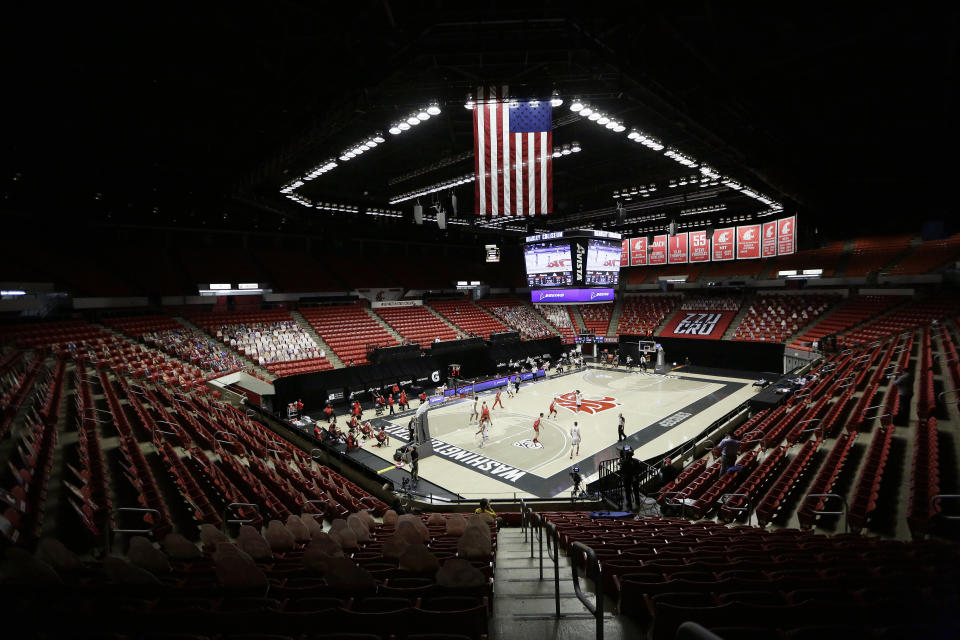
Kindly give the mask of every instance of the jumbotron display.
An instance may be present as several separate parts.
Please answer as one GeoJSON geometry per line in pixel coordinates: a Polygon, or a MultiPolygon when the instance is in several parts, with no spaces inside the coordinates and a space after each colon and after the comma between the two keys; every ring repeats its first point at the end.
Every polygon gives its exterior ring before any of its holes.
{"type": "MultiPolygon", "coordinates": [[[[613,287],[619,283],[620,257],[620,234],[605,231],[585,230],[570,230],[526,237],[524,253],[528,286],[535,289],[560,287],[579,288],[613,287]]],[[[591,297],[585,296],[584,301],[591,301],[591,297]]]]}

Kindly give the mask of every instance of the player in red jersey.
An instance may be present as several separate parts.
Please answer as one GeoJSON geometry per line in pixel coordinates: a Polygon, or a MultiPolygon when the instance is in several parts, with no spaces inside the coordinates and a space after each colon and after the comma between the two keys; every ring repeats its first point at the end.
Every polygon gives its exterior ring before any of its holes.
{"type": "Polygon", "coordinates": [[[491,417],[490,410],[487,406],[485,401],[483,401],[481,409],[481,413],[479,421],[481,425],[486,421],[492,427],[492,421],[491,417]]]}
{"type": "Polygon", "coordinates": [[[541,411],[538,417],[533,424],[533,428],[535,432],[535,436],[533,440],[534,443],[539,443],[539,438],[541,422],[544,415],[541,411]]]}
{"type": "Polygon", "coordinates": [[[558,417],[558,413],[556,407],[557,396],[554,396],[549,407],[548,417],[554,417],[554,418],[558,417]]]}
{"type": "Polygon", "coordinates": [[[502,402],[501,396],[502,392],[501,389],[498,389],[492,406],[492,410],[494,407],[495,409],[498,404],[502,407],[500,408],[505,408],[502,402]]]}

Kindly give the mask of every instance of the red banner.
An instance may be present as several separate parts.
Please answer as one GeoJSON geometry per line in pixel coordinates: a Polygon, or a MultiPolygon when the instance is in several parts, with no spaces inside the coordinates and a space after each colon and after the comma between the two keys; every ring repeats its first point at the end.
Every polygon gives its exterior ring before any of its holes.
{"type": "Polygon", "coordinates": [[[777,233],[778,221],[773,221],[762,224],[763,234],[762,245],[761,249],[762,257],[775,257],[777,254],[777,233]]]}
{"type": "Polygon", "coordinates": [[[621,255],[620,264],[621,268],[630,266],[629,246],[630,240],[628,239],[622,239],[622,251],[621,255]]]}
{"type": "Polygon", "coordinates": [[[673,236],[669,237],[668,242],[668,262],[671,264],[682,264],[688,262],[688,235],[686,231],[681,233],[677,233],[673,236]]]}
{"type": "Polygon", "coordinates": [[[778,220],[778,242],[777,251],[778,255],[784,255],[794,253],[796,249],[796,216],[789,217],[778,220]]]}
{"type": "Polygon", "coordinates": [[[706,262],[710,261],[710,248],[708,239],[705,231],[689,232],[689,260],[691,263],[706,262]]]}
{"type": "Polygon", "coordinates": [[[760,258],[761,225],[757,224],[755,225],[737,226],[737,259],[755,259],[760,258]]]}
{"type": "Polygon", "coordinates": [[[677,313],[668,323],[661,332],[660,336],[687,338],[720,340],[726,329],[735,317],[737,312],[733,311],[703,312],[682,310],[677,313]]]}
{"type": "Polygon", "coordinates": [[[648,265],[662,265],[667,264],[667,235],[659,235],[654,237],[649,251],[648,265]]]}
{"type": "Polygon", "coordinates": [[[712,242],[712,261],[726,261],[733,260],[735,256],[735,229],[732,227],[714,230],[712,242]]]}
{"type": "Polygon", "coordinates": [[[632,238],[629,240],[630,244],[630,264],[633,266],[647,266],[647,251],[648,237],[641,237],[639,238],[632,238]]]}

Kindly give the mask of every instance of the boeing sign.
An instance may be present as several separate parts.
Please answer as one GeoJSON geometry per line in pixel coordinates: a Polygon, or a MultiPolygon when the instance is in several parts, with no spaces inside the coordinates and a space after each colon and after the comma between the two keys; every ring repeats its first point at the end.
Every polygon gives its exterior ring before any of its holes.
{"type": "Polygon", "coordinates": [[[612,302],[615,297],[615,290],[611,288],[593,288],[589,289],[557,289],[537,290],[531,291],[531,299],[533,303],[578,303],[601,302],[612,302]]]}

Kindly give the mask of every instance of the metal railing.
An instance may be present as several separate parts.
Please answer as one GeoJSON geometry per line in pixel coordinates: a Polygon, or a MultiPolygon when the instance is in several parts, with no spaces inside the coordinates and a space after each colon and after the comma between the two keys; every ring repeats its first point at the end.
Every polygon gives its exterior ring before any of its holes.
{"type": "Polygon", "coordinates": [[[571,558],[571,567],[574,590],[578,599],[596,619],[596,640],[603,640],[603,596],[602,569],[595,553],[591,548],[576,540],[571,546],[571,554],[576,553],[583,555],[585,562],[584,577],[592,579],[595,587],[595,602],[591,603],[580,587],[576,560],[571,558]]]}
{"type": "MultiPolygon", "coordinates": [[[[546,535],[548,557],[553,561],[554,567],[555,607],[555,615],[558,620],[561,616],[560,610],[559,569],[559,536],[554,524],[550,522],[542,522],[547,531],[547,537],[546,535]]],[[[541,560],[541,580],[542,578],[542,558],[541,560]]],[[[540,521],[538,515],[538,522],[540,521]]]]}
{"type": "Polygon", "coordinates": [[[728,493],[721,496],[720,500],[723,507],[741,514],[746,513],[746,525],[750,527],[750,521],[752,516],[751,505],[748,494],[736,493],[728,493]],[[744,498],[743,499],[746,506],[730,506],[728,503],[730,499],[736,497],[744,498]]]}
{"type": "Polygon", "coordinates": [[[121,507],[113,509],[111,521],[118,521],[117,516],[122,513],[132,513],[153,514],[155,521],[149,528],[129,529],[115,528],[109,525],[105,527],[106,531],[106,554],[111,552],[113,540],[112,539],[113,534],[119,533],[130,534],[144,534],[152,536],[156,523],[160,516],[160,512],[156,509],[146,508],[121,507]]]}
{"type": "Polygon", "coordinates": [[[242,514],[237,513],[237,518],[231,519],[229,516],[232,511],[240,507],[245,507],[254,509],[256,511],[259,519],[260,510],[259,505],[251,503],[230,503],[224,508],[223,521],[223,530],[226,534],[227,526],[229,524],[248,524],[257,520],[253,518],[246,518],[238,517],[242,514]]]}
{"type": "Polygon", "coordinates": [[[815,509],[811,511],[814,515],[842,515],[844,523],[844,531],[849,533],[849,526],[847,514],[848,508],[846,499],[841,495],[833,493],[822,493],[818,494],[809,494],[805,497],[808,499],[813,498],[836,498],[840,500],[843,506],[842,510],[838,511],[817,510],[815,509]]]}
{"type": "MultiPolygon", "coordinates": [[[[939,494],[931,497],[931,506],[935,507],[941,503],[944,499],[956,500],[960,500],[960,494],[939,494]]],[[[960,515],[955,516],[943,515],[941,506],[940,513],[940,518],[947,520],[960,520],[960,515]]]]}

